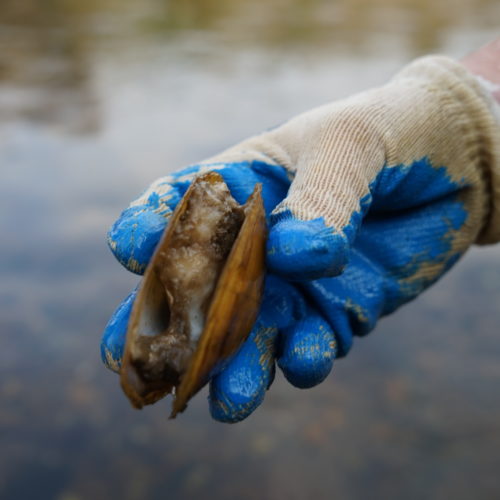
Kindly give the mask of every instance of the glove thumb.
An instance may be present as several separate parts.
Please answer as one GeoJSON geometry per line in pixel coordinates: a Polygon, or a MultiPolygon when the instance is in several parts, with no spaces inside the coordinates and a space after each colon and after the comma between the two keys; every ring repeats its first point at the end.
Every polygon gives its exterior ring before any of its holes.
{"type": "Polygon", "coordinates": [[[370,183],[384,163],[384,151],[373,128],[366,123],[360,124],[359,116],[350,116],[349,109],[329,122],[328,130],[323,130],[323,141],[314,148],[309,148],[298,160],[296,175],[286,197],[272,212],[267,252],[267,261],[269,270],[289,280],[308,280],[335,276],[341,273],[348,262],[350,250],[363,218],[371,204],[370,183]]]}
{"type": "MultiPolygon", "coordinates": [[[[271,216],[271,226],[267,246],[267,263],[270,271],[290,280],[309,280],[335,276],[341,273],[349,260],[350,247],[361,222],[363,208],[358,202],[349,208],[341,207],[350,214],[349,221],[339,230],[328,224],[326,217],[318,212],[318,217],[307,220],[302,219],[296,212],[288,208],[271,216]]],[[[302,204],[303,209],[308,206],[305,199],[302,204]]]]}

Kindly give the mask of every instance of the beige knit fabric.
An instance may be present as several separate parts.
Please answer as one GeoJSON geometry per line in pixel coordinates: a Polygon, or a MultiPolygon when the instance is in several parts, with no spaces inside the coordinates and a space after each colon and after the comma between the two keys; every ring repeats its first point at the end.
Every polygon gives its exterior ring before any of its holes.
{"type": "Polygon", "coordinates": [[[259,159],[285,166],[295,177],[286,199],[276,207],[275,212],[288,209],[303,221],[323,217],[328,225],[340,230],[349,222],[353,211],[359,210],[359,200],[368,193],[369,185],[384,166],[408,165],[426,156],[435,167],[445,166],[452,180],[465,180],[471,187],[463,191],[462,198],[469,215],[454,246],[461,252],[472,243],[492,243],[500,240],[500,126],[493,112],[494,102],[473,76],[457,62],[444,56],[429,56],[415,61],[401,71],[387,85],[309,111],[290,120],[278,128],[251,138],[206,161],[212,163],[259,159]]]}

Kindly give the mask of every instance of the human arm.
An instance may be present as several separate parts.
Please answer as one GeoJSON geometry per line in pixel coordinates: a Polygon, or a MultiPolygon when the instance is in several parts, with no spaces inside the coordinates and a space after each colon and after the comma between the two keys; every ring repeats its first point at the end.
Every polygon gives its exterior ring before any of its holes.
{"type": "Polygon", "coordinates": [[[495,100],[500,104],[500,37],[499,37],[461,59],[461,63],[473,74],[480,78],[495,100]]]}

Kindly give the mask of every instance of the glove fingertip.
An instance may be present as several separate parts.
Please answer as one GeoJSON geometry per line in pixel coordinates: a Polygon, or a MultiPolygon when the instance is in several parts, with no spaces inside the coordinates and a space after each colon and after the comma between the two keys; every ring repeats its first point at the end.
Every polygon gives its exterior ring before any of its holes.
{"type": "Polygon", "coordinates": [[[306,221],[299,220],[289,213],[281,216],[271,228],[267,244],[267,263],[270,270],[275,273],[290,280],[308,280],[334,276],[340,274],[348,261],[349,246],[346,236],[340,233],[335,233],[333,229],[327,226],[322,218],[306,221]]]}
{"type": "Polygon", "coordinates": [[[275,341],[278,330],[274,327],[266,327],[259,324],[251,333],[249,337],[235,356],[223,370],[210,381],[209,404],[211,416],[217,421],[229,423],[234,423],[245,419],[262,403],[266,391],[271,384],[274,376],[274,363],[275,341]]]}
{"type": "Polygon", "coordinates": [[[319,317],[310,317],[299,322],[282,333],[281,354],[278,361],[278,365],[289,382],[297,388],[311,388],[324,381],[331,371],[337,352],[337,346],[334,334],[326,321],[319,317]]]}
{"type": "Polygon", "coordinates": [[[123,355],[126,339],[126,335],[128,323],[137,291],[135,289],[120,305],[113,314],[110,319],[104,330],[101,341],[101,357],[104,364],[107,368],[115,372],[119,372],[123,355]]]}
{"type": "Polygon", "coordinates": [[[267,384],[259,384],[249,391],[247,387],[241,387],[241,383],[245,384],[241,379],[241,374],[239,374],[239,382],[225,378],[216,377],[210,384],[209,403],[210,413],[213,419],[225,423],[236,423],[241,421],[248,417],[263,401],[267,384]]]}
{"type": "Polygon", "coordinates": [[[108,233],[108,244],[111,250],[120,263],[132,272],[139,274],[143,273],[160,239],[168,219],[145,206],[137,206],[129,208],[124,211],[110,229],[108,233]]]}

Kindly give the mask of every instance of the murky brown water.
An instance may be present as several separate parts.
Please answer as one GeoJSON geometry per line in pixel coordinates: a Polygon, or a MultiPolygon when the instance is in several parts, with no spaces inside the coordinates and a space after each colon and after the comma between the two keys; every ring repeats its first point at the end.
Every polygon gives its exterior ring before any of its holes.
{"type": "Polygon", "coordinates": [[[266,1],[71,1],[1,0],[0,5],[0,493],[1,499],[229,499],[424,498],[487,499],[500,497],[500,340],[498,335],[500,291],[499,248],[473,250],[454,271],[420,299],[381,323],[375,333],[357,342],[350,356],[337,364],[330,378],[315,390],[301,391],[289,387],[279,374],[262,407],[248,421],[229,427],[209,419],[205,394],[199,395],[177,421],[168,421],[165,403],[140,412],[133,411],[119,390],[117,378],[101,366],[98,351],[100,333],[114,307],[138,279],[122,270],[105,246],[105,232],[123,207],[152,180],[178,167],[200,159],[311,106],[381,83],[410,58],[435,50],[458,56],[489,40],[498,29],[500,2],[493,0],[420,1],[412,0],[266,1]]]}

